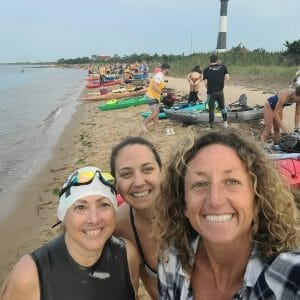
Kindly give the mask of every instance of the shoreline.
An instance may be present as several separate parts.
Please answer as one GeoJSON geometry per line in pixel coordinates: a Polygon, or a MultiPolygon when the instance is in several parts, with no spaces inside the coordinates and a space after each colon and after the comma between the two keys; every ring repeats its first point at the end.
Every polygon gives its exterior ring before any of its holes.
{"type": "Polygon", "coordinates": [[[16,204],[14,208],[10,209],[9,214],[0,221],[0,235],[2,245],[7,245],[7,247],[0,247],[0,285],[15,261],[24,254],[30,252],[43,243],[47,241],[52,237],[46,232],[52,228],[46,224],[50,221],[46,219],[43,225],[43,218],[41,212],[47,203],[43,203],[43,194],[47,193],[47,199],[50,195],[47,186],[49,183],[49,174],[51,170],[61,163],[60,151],[63,147],[66,151],[72,147],[72,138],[69,138],[78,127],[82,112],[82,102],[75,106],[75,111],[72,115],[70,120],[59,137],[50,154],[46,163],[37,171],[22,182],[20,191],[15,193],[16,204]],[[14,255],[11,253],[17,253],[14,255]]]}
{"type": "MultiPolygon", "coordinates": [[[[101,112],[97,107],[100,102],[85,103],[81,101],[76,107],[71,119],[64,129],[52,151],[50,159],[38,173],[26,180],[26,186],[18,195],[17,207],[0,222],[0,235],[2,246],[0,250],[0,285],[17,260],[23,255],[32,251],[51,239],[60,229],[52,229],[51,225],[56,224],[56,210],[58,202],[57,194],[67,176],[77,168],[88,165],[94,165],[99,167],[104,171],[109,171],[109,158],[112,147],[125,137],[139,135],[144,136],[155,145],[161,156],[163,162],[165,162],[172,148],[180,137],[190,131],[189,127],[183,126],[179,123],[174,123],[169,120],[160,120],[158,130],[143,134],[141,128],[142,120],[140,113],[148,110],[148,105],[143,105],[121,109],[101,112]],[[172,127],[175,135],[166,135],[166,129],[172,127]]],[[[228,84],[224,89],[226,105],[236,100],[243,93],[247,93],[248,105],[263,104],[269,94],[259,89],[242,86],[235,86],[228,84]]],[[[187,95],[189,88],[186,79],[169,77],[167,87],[175,90],[175,95],[187,95]]],[[[285,119],[289,128],[293,128],[293,118],[294,108],[288,107],[285,111],[285,119]]],[[[206,91],[202,84],[200,99],[206,99],[206,91]]],[[[88,92],[85,88],[80,96],[82,97],[88,92]]],[[[208,125],[204,125],[199,128],[208,128],[208,125]]],[[[261,127],[261,120],[257,123],[261,127]]],[[[229,126],[236,126],[234,123],[229,126]]]]}

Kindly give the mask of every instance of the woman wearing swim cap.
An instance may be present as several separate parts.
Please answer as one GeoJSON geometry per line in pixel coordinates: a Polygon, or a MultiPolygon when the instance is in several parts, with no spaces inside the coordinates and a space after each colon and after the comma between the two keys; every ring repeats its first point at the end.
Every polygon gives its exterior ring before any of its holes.
{"type": "Polygon", "coordinates": [[[131,242],[112,236],[115,227],[117,202],[114,188],[103,176],[100,169],[93,167],[84,167],[71,174],[66,181],[59,195],[58,218],[64,225],[64,232],[43,246],[32,253],[24,255],[17,263],[5,281],[1,289],[0,296],[1,300],[16,300],[20,299],[33,300],[63,299],[67,300],[98,299],[135,299],[137,293],[139,272],[136,258],[138,254],[131,242]]]}

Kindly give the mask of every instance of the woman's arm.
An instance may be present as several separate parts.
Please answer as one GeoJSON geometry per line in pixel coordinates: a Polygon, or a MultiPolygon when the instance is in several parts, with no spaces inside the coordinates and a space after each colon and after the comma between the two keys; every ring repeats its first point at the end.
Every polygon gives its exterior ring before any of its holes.
{"type": "Polygon", "coordinates": [[[139,281],[139,268],[141,261],[140,256],[134,245],[129,241],[130,240],[125,239],[124,240],[126,244],[126,248],[128,264],[130,275],[131,280],[133,287],[134,287],[136,296],[138,295],[139,281]]]}
{"type": "Polygon", "coordinates": [[[0,290],[0,299],[3,300],[39,300],[40,298],[39,283],[38,272],[35,264],[31,256],[27,254],[20,259],[10,273],[4,282],[0,290]]]}
{"type": "Polygon", "coordinates": [[[191,79],[191,74],[193,73],[189,73],[187,76],[187,81],[188,79],[189,84],[193,85],[194,83],[191,79]]]}

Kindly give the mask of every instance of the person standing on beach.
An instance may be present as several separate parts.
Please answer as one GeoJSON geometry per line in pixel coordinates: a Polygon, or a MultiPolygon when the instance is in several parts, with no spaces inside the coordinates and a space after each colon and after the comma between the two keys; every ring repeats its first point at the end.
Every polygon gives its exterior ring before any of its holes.
{"type": "Polygon", "coordinates": [[[148,77],[148,75],[149,69],[147,64],[146,61],[143,61],[140,65],[140,71],[143,75],[143,79],[147,79],[148,77]]]}
{"type": "Polygon", "coordinates": [[[154,130],[156,130],[159,118],[159,105],[161,97],[162,94],[165,87],[165,81],[164,77],[169,74],[170,68],[169,64],[165,63],[164,62],[161,66],[161,71],[155,74],[150,83],[145,96],[149,105],[149,107],[151,111],[151,115],[146,119],[142,125],[142,128],[144,132],[148,132],[147,124],[148,125],[152,120],[154,124],[154,130]]]}
{"type": "Polygon", "coordinates": [[[218,63],[218,55],[210,55],[210,65],[204,69],[203,76],[204,83],[207,89],[207,98],[209,109],[209,123],[211,128],[213,128],[215,103],[217,100],[219,108],[222,112],[223,124],[224,127],[228,127],[227,116],[227,111],[225,105],[225,101],[223,89],[224,89],[224,83],[229,80],[229,74],[227,69],[225,65],[218,63]]]}
{"type": "Polygon", "coordinates": [[[63,224],[63,233],[30,254],[26,254],[21,258],[8,276],[0,290],[0,300],[38,300],[66,299],[79,300],[86,299],[91,300],[104,299],[129,300],[136,299],[138,290],[139,266],[138,253],[132,243],[124,238],[117,238],[112,235],[115,228],[117,203],[115,189],[104,177],[100,169],[93,167],[85,167],[77,170],[68,177],[59,194],[59,203],[57,212],[58,218],[63,224]]]}
{"type": "Polygon", "coordinates": [[[157,240],[152,237],[151,230],[154,204],[156,199],[160,193],[160,185],[162,178],[162,163],[158,153],[153,144],[144,138],[140,137],[129,137],[115,146],[112,151],[110,161],[111,173],[115,178],[116,188],[125,202],[120,205],[117,214],[117,224],[114,235],[123,237],[131,241],[137,248],[141,257],[140,274],[141,279],[145,287],[152,299],[158,299],[157,278],[157,257],[159,246],[157,240]]]}
{"type": "Polygon", "coordinates": [[[277,142],[281,136],[280,129],[286,134],[288,133],[288,129],[284,126],[282,121],[283,117],[283,108],[291,105],[294,103],[296,104],[294,122],[295,127],[294,130],[299,133],[300,119],[300,86],[298,86],[294,89],[289,88],[281,90],[276,94],[268,98],[264,105],[263,113],[264,115],[264,120],[265,126],[261,138],[263,142],[268,142],[273,127],[274,133],[274,141],[277,142]]]}
{"type": "Polygon", "coordinates": [[[192,70],[187,76],[187,79],[190,85],[190,91],[188,100],[188,104],[196,104],[196,103],[198,100],[198,93],[200,89],[200,84],[202,80],[202,72],[200,68],[200,66],[195,66],[192,70]]]}

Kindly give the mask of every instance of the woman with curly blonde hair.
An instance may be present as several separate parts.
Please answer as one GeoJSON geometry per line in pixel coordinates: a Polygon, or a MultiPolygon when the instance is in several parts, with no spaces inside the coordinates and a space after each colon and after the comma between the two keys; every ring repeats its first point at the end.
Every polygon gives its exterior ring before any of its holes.
{"type": "Polygon", "coordinates": [[[154,224],[156,236],[161,240],[161,249],[158,268],[159,299],[300,299],[300,254],[299,249],[300,241],[299,214],[293,196],[282,181],[272,162],[268,160],[254,139],[245,136],[245,132],[232,128],[192,135],[182,140],[170,158],[162,185],[161,200],[157,202],[157,219],[154,224]]]}

